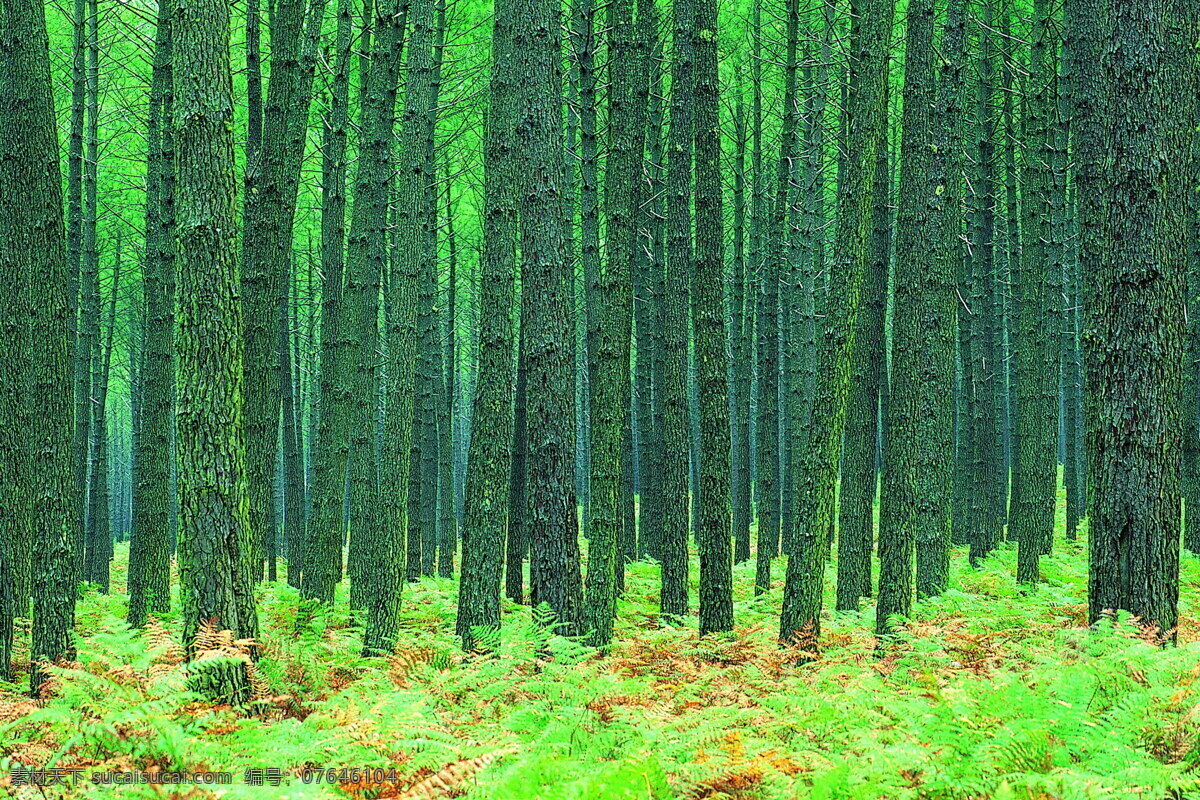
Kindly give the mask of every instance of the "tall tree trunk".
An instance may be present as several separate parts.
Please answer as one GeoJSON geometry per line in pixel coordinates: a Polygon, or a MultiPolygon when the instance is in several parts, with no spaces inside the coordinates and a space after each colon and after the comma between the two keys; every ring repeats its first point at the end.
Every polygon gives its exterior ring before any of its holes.
{"type": "MultiPolygon", "coordinates": [[[[582,441],[576,443],[584,465],[581,504],[585,510],[584,524],[589,526],[592,494],[593,432],[597,425],[592,415],[598,380],[597,376],[602,314],[598,293],[601,276],[599,189],[598,104],[595,60],[599,37],[595,22],[596,9],[594,0],[572,0],[571,30],[568,39],[578,91],[579,169],[579,253],[582,276],[583,321],[585,328],[584,348],[586,355],[586,391],[582,396],[582,441]]],[[[590,536],[592,531],[585,527],[585,535],[590,536]]]]}
{"type": "MultiPolygon", "coordinates": [[[[744,92],[739,86],[734,115],[734,127],[733,253],[729,298],[731,314],[730,340],[731,366],[730,374],[732,459],[731,464],[731,505],[735,563],[742,563],[750,559],[751,487],[750,450],[750,416],[752,385],[752,341],[754,325],[751,266],[746,255],[746,163],[747,125],[744,92]]],[[[642,363],[639,349],[639,368],[642,363]]]]}
{"type": "Polygon", "coordinates": [[[313,0],[309,9],[307,0],[277,0],[271,12],[271,72],[263,114],[261,150],[247,168],[243,241],[242,294],[245,331],[245,417],[248,455],[247,474],[253,542],[248,554],[257,580],[262,574],[262,560],[277,538],[272,489],[280,434],[281,383],[280,316],[288,295],[287,286],[304,138],[296,139],[295,128],[307,125],[313,64],[305,57],[304,25],[307,14],[310,36],[318,36],[327,0],[313,0]]]}
{"type": "Polygon", "coordinates": [[[691,0],[677,0],[673,7],[673,46],[667,179],[667,255],[664,303],[664,339],[661,355],[664,360],[663,403],[663,437],[664,445],[662,477],[662,545],[661,614],[684,616],[688,611],[689,450],[684,443],[690,440],[688,407],[688,317],[692,267],[691,179],[693,132],[692,38],[693,14],[691,0]]]}
{"type": "Polygon", "coordinates": [[[890,40],[894,10],[892,0],[862,0],[852,3],[847,104],[847,151],[856,155],[845,160],[838,200],[830,283],[825,310],[824,340],[819,350],[811,428],[805,446],[794,447],[792,475],[797,505],[794,553],[789,556],[780,626],[781,641],[802,641],[811,650],[819,633],[823,573],[830,531],[834,521],[836,487],[841,459],[850,372],[850,363],[868,258],[867,233],[875,182],[875,157],[880,141],[878,130],[882,119],[883,84],[886,78],[887,51],[878,44],[890,40]]]}
{"type": "MultiPolygon", "coordinates": [[[[403,515],[406,507],[413,407],[413,371],[416,352],[415,311],[417,277],[410,261],[418,245],[413,215],[423,216],[427,195],[418,178],[426,156],[420,138],[421,76],[428,80],[432,15],[415,14],[408,100],[402,131],[405,160],[397,170],[393,165],[392,146],[399,68],[407,6],[404,0],[380,0],[376,5],[373,52],[366,81],[363,134],[356,176],[346,273],[346,317],[354,342],[348,350],[354,365],[350,383],[353,393],[349,410],[350,454],[351,597],[355,607],[365,610],[364,656],[391,653],[397,632],[404,570],[403,515]],[[397,174],[403,257],[394,258],[388,283],[387,350],[388,356],[387,415],[382,448],[377,447],[375,410],[377,351],[379,346],[378,303],[381,281],[388,270],[387,207],[393,171],[397,174]]],[[[432,11],[432,2],[422,0],[416,8],[432,11]]]]}
{"type": "Polygon", "coordinates": [[[936,78],[934,56],[934,3],[930,0],[911,1],[907,13],[906,54],[896,236],[896,254],[891,387],[888,410],[888,449],[881,488],[879,546],[880,572],[876,630],[883,635],[891,630],[893,616],[907,616],[911,609],[914,542],[920,537],[922,544],[945,537],[949,508],[947,441],[952,433],[947,406],[952,403],[953,365],[953,310],[945,307],[953,281],[952,266],[940,262],[931,270],[924,259],[933,250],[936,225],[932,217],[943,212],[945,190],[933,168],[933,106],[936,78]]]}
{"type": "Polygon", "coordinates": [[[511,490],[513,460],[513,404],[516,391],[513,382],[514,338],[513,312],[517,218],[513,156],[517,88],[513,46],[514,2],[500,0],[494,9],[491,68],[484,161],[484,247],[480,290],[481,350],[472,417],[477,424],[470,443],[462,536],[462,561],[456,629],[466,650],[474,647],[477,627],[494,629],[500,626],[500,580],[504,561],[506,528],[509,533],[507,594],[516,602],[523,601],[522,570],[525,543],[514,536],[516,515],[524,511],[516,504],[510,506],[511,490]]]}
{"type": "Polygon", "coordinates": [[[858,611],[860,597],[871,595],[871,559],[874,542],[874,510],[878,480],[876,468],[881,382],[886,380],[886,350],[885,329],[890,247],[890,177],[888,124],[888,89],[885,81],[875,169],[876,177],[871,219],[871,233],[868,272],[863,290],[863,305],[857,325],[847,421],[838,524],[837,611],[858,611]]]}
{"type": "Polygon", "coordinates": [[[66,241],[68,265],[68,311],[74,355],[74,418],[72,459],[75,511],[78,518],[77,534],[83,536],[87,497],[87,464],[90,420],[89,399],[91,360],[90,339],[83,334],[80,301],[83,290],[83,207],[84,135],[87,113],[87,0],[74,0],[71,22],[73,31],[71,76],[72,94],[67,160],[67,218],[66,241]]]}
{"type": "MultiPolygon", "coordinates": [[[[756,313],[758,391],[756,508],[758,521],[755,591],[759,595],[770,590],[771,559],[778,555],[780,547],[780,455],[779,366],[780,352],[779,329],[779,301],[780,265],[776,250],[777,239],[783,235],[777,207],[771,225],[766,224],[765,186],[756,198],[760,217],[760,291],[756,313]]],[[[787,7],[787,39],[784,67],[785,93],[783,103],[784,136],[780,148],[787,146],[787,130],[794,130],[795,68],[798,33],[798,1],[789,0],[787,7]]],[[[781,149],[780,170],[784,172],[788,150],[781,149]]],[[[756,47],[762,30],[757,17],[754,27],[756,47]]]]}
{"type": "MultiPolygon", "coordinates": [[[[229,6],[212,0],[176,5],[172,19],[176,188],[177,192],[179,289],[176,302],[178,363],[176,428],[179,463],[180,538],[179,545],[184,638],[190,653],[206,620],[243,638],[255,638],[258,630],[246,550],[251,546],[247,499],[245,443],[243,421],[243,340],[236,257],[236,189],[234,155],[232,80],[229,58],[229,6]]],[[[242,700],[246,690],[245,682],[231,679],[216,687],[242,700]]]]}
{"type": "Polygon", "coordinates": [[[158,8],[148,114],[145,252],[142,269],[145,301],[145,364],[142,375],[143,391],[137,453],[138,466],[134,502],[134,535],[131,542],[128,573],[129,623],[137,628],[145,624],[150,614],[166,614],[170,608],[169,582],[171,495],[173,452],[173,428],[175,257],[174,153],[171,19],[174,13],[172,0],[164,0],[158,8]]]}
{"type": "Polygon", "coordinates": [[[582,599],[577,512],[572,471],[574,402],[564,388],[570,386],[572,370],[570,342],[573,328],[568,289],[567,226],[562,207],[563,163],[560,22],[558,3],[551,0],[519,0],[514,37],[514,50],[517,55],[517,136],[523,143],[518,174],[520,203],[523,346],[528,348],[527,374],[528,464],[528,501],[531,538],[531,597],[534,607],[546,603],[561,631],[570,634],[582,634],[582,599]]]}
{"type": "Polygon", "coordinates": [[[697,535],[700,557],[699,634],[733,629],[733,589],[729,492],[731,463],[729,413],[728,371],[723,296],[723,238],[718,59],[717,0],[696,0],[693,34],[695,60],[696,232],[695,293],[693,311],[700,406],[701,441],[700,452],[697,535]]]}
{"type": "Polygon", "coordinates": [[[110,294],[106,338],[97,355],[92,384],[92,429],[91,456],[93,489],[89,496],[89,525],[87,533],[85,560],[86,568],[81,579],[96,586],[101,593],[108,593],[110,564],[112,557],[112,507],[109,429],[106,409],[116,321],[117,296],[121,274],[121,240],[118,232],[110,294]]]}
{"type": "Polygon", "coordinates": [[[643,472],[644,500],[638,534],[638,557],[661,558],[663,523],[663,422],[665,367],[663,356],[665,303],[665,265],[664,246],[665,194],[663,187],[664,138],[663,133],[664,108],[663,83],[665,68],[662,57],[663,39],[658,30],[660,17],[656,2],[646,2],[639,20],[649,47],[648,63],[649,85],[643,188],[646,197],[639,216],[639,269],[647,272],[646,286],[648,295],[650,380],[652,385],[649,431],[648,455],[643,472]]]}
{"type": "Polygon", "coordinates": [[[343,570],[343,548],[346,538],[343,512],[349,451],[353,332],[347,306],[345,266],[345,231],[349,79],[353,29],[351,0],[338,0],[333,75],[331,79],[330,109],[323,133],[321,233],[321,343],[317,435],[313,458],[312,517],[308,532],[301,583],[302,596],[332,605],[343,570]]]}
{"type": "Polygon", "coordinates": [[[1108,45],[1101,60],[1104,94],[1088,96],[1102,84],[1090,79],[1080,90],[1100,116],[1106,135],[1104,190],[1108,212],[1101,240],[1106,243],[1089,303],[1084,341],[1087,363],[1089,476],[1094,482],[1090,527],[1089,618],[1093,621],[1112,611],[1127,610],[1156,635],[1175,640],[1179,584],[1180,470],[1185,345],[1184,254],[1177,244],[1185,230],[1187,169],[1175,170],[1187,162],[1195,110],[1194,9],[1158,1],[1108,0],[1105,15],[1078,20],[1083,38],[1095,40],[1091,27],[1104,24],[1108,45]]]}
{"type": "Polygon", "coordinates": [[[79,535],[78,505],[72,475],[72,370],[71,328],[67,292],[69,276],[48,39],[43,4],[34,0],[4,0],[0,36],[0,56],[3,60],[6,109],[0,117],[0,154],[6,166],[3,203],[5,278],[26,274],[32,283],[23,309],[30,324],[31,353],[23,380],[28,389],[30,454],[25,490],[31,498],[30,517],[38,521],[42,533],[33,539],[33,623],[31,647],[31,691],[36,697],[48,676],[41,664],[72,660],[75,599],[74,543],[79,535]]]}
{"type": "Polygon", "coordinates": [[[1016,423],[1019,447],[1020,493],[1010,532],[1018,543],[1017,582],[1034,585],[1039,577],[1038,560],[1053,537],[1057,468],[1057,399],[1060,332],[1057,326],[1061,273],[1052,240],[1052,193],[1055,128],[1050,118],[1057,49],[1052,11],[1047,0],[1037,0],[1034,5],[1030,73],[1029,127],[1026,151],[1023,261],[1017,288],[1020,300],[1017,364],[1018,405],[1016,423]]]}

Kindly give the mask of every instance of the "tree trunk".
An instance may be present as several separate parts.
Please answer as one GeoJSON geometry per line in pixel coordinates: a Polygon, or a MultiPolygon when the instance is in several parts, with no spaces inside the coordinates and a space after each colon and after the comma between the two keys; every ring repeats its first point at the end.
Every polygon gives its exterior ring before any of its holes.
{"type": "Polygon", "coordinates": [[[312,517],[307,539],[301,583],[301,596],[332,605],[337,584],[343,576],[343,547],[347,536],[343,515],[349,446],[353,335],[346,294],[345,257],[346,174],[347,162],[349,75],[352,52],[353,21],[350,0],[339,0],[329,115],[323,133],[321,233],[321,343],[317,433],[317,441],[313,458],[312,517]]]}
{"type": "MultiPolygon", "coordinates": [[[[1100,64],[1107,91],[1101,96],[1088,95],[1102,84],[1090,79],[1081,91],[1101,117],[1107,134],[1104,183],[1108,225],[1100,232],[1105,245],[1089,304],[1084,339],[1087,364],[1089,476],[1094,482],[1090,528],[1089,619],[1120,610],[1132,612],[1143,626],[1161,638],[1175,640],[1179,585],[1180,479],[1185,343],[1185,253],[1176,245],[1185,231],[1187,169],[1175,170],[1188,162],[1195,109],[1195,94],[1180,90],[1195,86],[1194,13],[1161,1],[1112,0],[1108,4],[1108,42],[1100,64]]],[[[1078,23],[1087,29],[1103,22],[1091,17],[1078,23]]]]}
{"type": "Polygon", "coordinates": [[[830,284],[825,309],[824,341],[819,349],[812,421],[806,444],[793,449],[793,484],[797,503],[794,553],[789,556],[780,626],[781,641],[801,641],[811,651],[819,634],[822,584],[830,531],[834,522],[836,487],[841,459],[850,372],[850,363],[868,258],[867,238],[875,180],[875,157],[880,141],[878,130],[882,119],[883,84],[886,77],[887,52],[877,44],[890,39],[894,9],[892,0],[864,0],[852,3],[847,104],[847,151],[856,155],[844,161],[842,185],[839,190],[830,284]]]}
{"type": "Polygon", "coordinates": [[[166,614],[170,608],[169,575],[172,506],[171,501],[174,362],[175,244],[174,158],[171,21],[174,3],[164,0],[158,9],[148,114],[145,255],[142,268],[145,303],[145,364],[142,375],[143,392],[137,454],[138,465],[134,504],[134,533],[130,549],[128,576],[129,607],[128,622],[137,628],[145,624],[150,614],[166,614]]]}
{"type": "Polygon", "coordinates": [[[559,5],[551,0],[519,0],[513,47],[517,57],[517,95],[516,136],[524,145],[518,167],[522,270],[523,342],[528,349],[527,371],[528,467],[528,502],[531,539],[531,596],[534,607],[546,603],[560,632],[582,634],[582,589],[573,470],[573,397],[563,389],[571,385],[572,365],[570,342],[573,328],[567,277],[567,226],[562,207],[563,163],[560,24],[559,5]]]}
{"type": "Polygon", "coordinates": [[[462,559],[456,631],[468,651],[476,644],[476,628],[497,629],[500,624],[500,582],[504,559],[506,527],[509,532],[507,595],[516,602],[523,601],[522,574],[524,542],[512,534],[520,527],[513,524],[522,510],[518,504],[509,505],[511,494],[514,426],[513,405],[516,390],[513,383],[514,336],[513,313],[517,217],[513,162],[516,87],[513,42],[513,3],[501,0],[494,9],[491,70],[484,161],[484,246],[480,291],[481,348],[472,419],[477,423],[471,439],[464,504],[462,559]]]}
{"type": "MultiPolygon", "coordinates": [[[[251,546],[248,514],[243,409],[243,344],[236,255],[236,186],[234,161],[232,79],[229,60],[229,8],[214,0],[203,0],[174,8],[172,33],[175,50],[173,110],[179,244],[179,290],[176,303],[178,364],[176,429],[179,463],[180,538],[179,547],[184,640],[190,655],[203,622],[232,631],[238,638],[255,638],[258,630],[246,550],[251,546]]],[[[243,688],[229,684],[230,694],[243,688]]]]}

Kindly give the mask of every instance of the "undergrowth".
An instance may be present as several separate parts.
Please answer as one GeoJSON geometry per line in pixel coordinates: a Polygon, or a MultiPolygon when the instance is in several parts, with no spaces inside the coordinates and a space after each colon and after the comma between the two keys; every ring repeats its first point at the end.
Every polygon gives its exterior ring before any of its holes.
{"type": "MultiPolygon", "coordinates": [[[[1179,647],[1163,649],[1146,642],[1126,618],[1087,629],[1085,547],[1057,543],[1036,592],[1022,594],[1013,583],[1015,551],[1005,545],[976,572],[956,550],[952,588],[941,597],[918,603],[897,644],[882,653],[871,635],[874,607],[868,601],[860,613],[832,614],[833,568],[829,569],[820,659],[802,666],[774,641],[782,587],[753,598],[754,562],[736,567],[736,632],[699,639],[694,627],[667,627],[657,616],[657,567],[631,564],[612,650],[604,654],[546,631],[526,609],[507,603],[504,630],[482,636],[487,653],[464,656],[453,639],[456,582],[430,577],[405,588],[402,635],[396,654],[386,659],[359,657],[360,632],[342,604],[296,629],[298,594],[284,584],[259,587],[263,655],[250,672],[254,698],[246,710],[213,704],[190,692],[174,616],[133,632],[123,622],[123,547],[116,565],[113,595],[86,594],[79,605],[79,662],[53,670],[52,699],[38,704],[19,694],[24,684],[0,685],[0,791],[23,797],[388,797],[589,800],[692,798],[873,798],[1033,800],[1100,798],[1200,798],[1200,630],[1197,626],[1200,562],[1184,556],[1179,647]],[[101,771],[231,771],[234,784],[217,788],[109,787],[81,783],[71,790],[9,786],[9,770],[22,764],[101,771]],[[359,778],[334,785],[304,784],[298,777],[304,768],[395,768],[388,781],[359,778]],[[280,768],[281,786],[243,784],[246,768],[280,768]]],[[[238,658],[238,643],[214,641],[207,646],[219,657],[238,658]]]]}

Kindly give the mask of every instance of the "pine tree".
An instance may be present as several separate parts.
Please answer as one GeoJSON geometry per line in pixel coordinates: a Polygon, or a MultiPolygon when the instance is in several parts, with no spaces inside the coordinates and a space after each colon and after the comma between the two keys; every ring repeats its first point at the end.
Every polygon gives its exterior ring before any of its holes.
{"type": "Polygon", "coordinates": [[[632,0],[617,0],[610,5],[610,32],[611,71],[609,144],[604,201],[608,250],[594,291],[595,309],[589,303],[589,312],[601,320],[588,357],[595,362],[591,387],[592,467],[587,530],[590,538],[586,584],[587,622],[594,645],[608,646],[616,611],[617,573],[624,570],[618,559],[623,550],[623,532],[626,527],[624,457],[631,405],[630,338],[632,319],[632,272],[635,242],[636,180],[640,176],[643,136],[641,113],[635,106],[633,91],[640,66],[637,59],[632,0]]]}
{"type": "Polygon", "coordinates": [[[664,293],[663,345],[659,352],[663,362],[662,430],[664,449],[661,476],[662,552],[661,613],[683,617],[688,611],[689,454],[684,443],[689,441],[688,365],[688,316],[692,276],[691,189],[693,137],[693,60],[692,45],[693,7],[690,0],[677,0],[673,6],[672,64],[667,176],[667,257],[664,293]]]}
{"type": "Polygon", "coordinates": [[[876,631],[881,634],[891,631],[892,616],[907,616],[911,609],[914,542],[920,537],[924,543],[944,537],[950,498],[947,491],[946,443],[949,423],[945,415],[949,396],[947,379],[952,373],[946,362],[954,357],[946,342],[953,319],[942,302],[951,281],[944,264],[932,270],[922,257],[933,249],[934,215],[941,212],[939,187],[932,163],[933,102],[935,93],[934,6],[932,0],[911,1],[907,11],[906,54],[896,236],[896,254],[891,386],[888,411],[888,455],[885,460],[881,488],[879,546],[880,570],[876,631]]]}
{"type": "Polygon", "coordinates": [[[349,84],[353,23],[350,0],[339,0],[329,103],[330,109],[323,133],[321,233],[321,346],[318,391],[319,420],[313,461],[312,516],[308,532],[301,583],[302,596],[329,604],[333,603],[337,584],[343,576],[342,550],[346,537],[343,511],[349,450],[350,352],[352,341],[345,291],[345,231],[349,84]]]}
{"type": "Polygon", "coordinates": [[[1052,169],[1055,129],[1050,119],[1052,88],[1057,52],[1052,11],[1046,0],[1038,0],[1033,7],[1028,134],[1030,141],[1026,149],[1022,264],[1017,289],[1019,297],[1017,364],[1018,402],[1016,424],[1019,447],[1020,495],[1011,524],[1011,534],[1018,542],[1017,582],[1031,585],[1039,579],[1038,558],[1048,547],[1053,534],[1057,464],[1057,399],[1060,335],[1058,316],[1060,270],[1052,240],[1052,169]]]}
{"type": "Polygon", "coordinates": [[[1185,343],[1184,314],[1185,254],[1173,244],[1185,229],[1186,190],[1175,165],[1186,164],[1195,109],[1195,96],[1179,96],[1178,87],[1194,85],[1193,10],[1158,1],[1109,0],[1103,22],[1094,18],[1076,20],[1081,28],[1107,23],[1099,36],[1111,43],[1103,52],[1101,80],[1088,80],[1079,93],[1086,98],[1093,89],[1104,93],[1088,97],[1107,133],[1103,192],[1108,211],[1101,241],[1105,244],[1088,307],[1085,336],[1089,477],[1094,483],[1089,543],[1089,617],[1093,621],[1109,611],[1128,610],[1163,637],[1175,638],[1179,584],[1180,479],[1185,343]]]}
{"type": "Polygon", "coordinates": [[[245,413],[253,544],[248,556],[254,563],[255,578],[260,580],[265,556],[277,535],[273,496],[280,417],[281,379],[278,346],[279,317],[285,292],[286,263],[290,258],[298,176],[289,175],[289,124],[299,98],[300,44],[307,0],[277,0],[270,15],[271,71],[262,118],[262,137],[258,152],[248,154],[242,251],[241,289],[245,334],[245,413]]]}
{"type": "Polygon", "coordinates": [[[95,360],[92,384],[92,441],[90,447],[91,477],[92,489],[89,493],[88,523],[85,538],[85,558],[82,579],[94,585],[103,593],[108,593],[110,564],[112,553],[110,470],[107,404],[116,322],[117,298],[121,273],[121,240],[118,232],[108,308],[107,334],[95,360]]]}
{"type": "MultiPolygon", "coordinates": [[[[755,498],[758,526],[755,590],[759,595],[769,590],[771,578],[771,561],[780,551],[781,504],[779,439],[780,435],[779,386],[780,354],[779,319],[780,311],[779,290],[780,266],[776,243],[782,233],[777,207],[771,222],[767,223],[764,187],[756,196],[756,216],[760,221],[758,248],[760,292],[756,311],[758,399],[757,442],[757,469],[755,498]]],[[[783,103],[785,128],[794,126],[796,44],[798,36],[798,1],[792,0],[787,4],[787,33],[784,76],[785,88],[783,103]]],[[[754,31],[756,50],[761,35],[760,10],[756,3],[754,31]]],[[[789,150],[781,150],[780,171],[786,172],[784,165],[789,150]]],[[[788,141],[785,131],[781,147],[788,141]]],[[[754,63],[759,63],[759,56],[753,55],[754,63]]],[[[777,187],[776,206],[779,202],[777,187]]]]}
{"type": "Polygon", "coordinates": [[[744,92],[739,88],[735,103],[734,124],[733,254],[729,291],[731,311],[730,341],[731,365],[730,373],[732,458],[731,467],[731,508],[735,563],[741,563],[750,559],[751,487],[750,451],[750,422],[754,317],[753,271],[746,254],[746,183],[747,171],[746,162],[747,126],[744,92]]]}
{"type": "Polygon", "coordinates": [[[142,399],[137,452],[138,467],[134,501],[134,533],[130,548],[128,576],[129,607],[128,622],[135,627],[143,626],[150,614],[164,614],[170,610],[169,580],[171,495],[174,366],[175,240],[174,158],[171,19],[173,14],[172,0],[163,0],[158,7],[148,114],[145,249],[142,270],[145,305],[145,364],[141,373],[142,399]]]}
{"type": "MultiPolygon", "coordinates": [[[[464,506],[463,551],[456,631],[468,651],[475,644],[474,628],[500,626],[500,582],[506,534],[515,510],[508,507],[512,458],[514,385],[513,380],[514,340],[513,305],[515,268],[516,198],[513,190],[514,98],[513,6],[506,0],[495,5],[492,38],[492,65],[484,158],[485,195],[483,217],[489,233],[484,239],[483,270],[480,288],[481,320],[479,373],[474,402],[475,431],[471,438],[464,506]]],[[[510,585],[514,576],[518,603],[521,599],[521,552],[509,567],[510,585]]]]}
{"type": "Polygon", "coordinates": [[[513,17],[526,23],[515,25],[514,50],[517,55],[518,110],[516,116],[516,136],[524,144],[518,160],[522,302],[522,347],[527,348],[528,492],[532,604],[547,604],[562,632],[582,634],[582,598],[577,515],[571,466],[574,449],[572,397],[561,390],[571,384],[571,342],[572,320],[567,291],[567,227],[562,208],[563,152],[561,117],[560,13],[557,3],[546,0],[520,0],[513,17]]]}
{"type": "MultiPolygon", "coordinates": [[[[424,210],[426,195],[412,164],[424,164],[424,148],[413,146],[420,141],[421,89],[412,82],[402,131],[405,160],[397,170],[393,165],[392,144],[404,20],[398,0],[388,0],[376,4],[373,51],[366,80],[364,121],[348,245],[345,291],[347,319],[354,342],[347,350],[352,356],[352,396],[347,416],[351,438],[349,467],[351,546],[351,607],[365,611],[364,655],[376,655],[392,651],[397,630],[404,569],[403,519],[409,475],[404,470],[409,458],[412,419],[416,281],[410,259],[414,254],[415,227],[409,219],[400,229],[408,237],[401,247],[405,257],[394,258],[388,283],[387,350],[388,354],[387,415],[383,446],[377,450],[375,408],[380,284],[388,268],[387,226],[388,191],[394,169],[398,178],[398,208],[424,210]]],[[[430,39],[414,31],[414,46],[409,68],[414,80],[430,57],[430,39]]]]}
{"type": "Polygon", "coordinates": [[[67,252],[69,276],[68,296],[72,343],[74,354],[74,417],[72,461],[78,533],[82,537],[86,511],[88,442],[90,419],[88,393],[91,375],[89,339],[82,333],[86,318],[79,301],[85,295],[83,283],[83,263],[84,177],[84,135],[87,118],[87,0],[74,0],[71,22],[72,26],[71,75],[72,93],[67,162],[67,252]]]}
{"type": "Polygon", "coordinates": [[[0,127],[0,154],[6,166],[4,202],[6,275],[27,274],[30,280],[29,299],[22,305],[30,320],[31,354],[26,373],[31,456],[23,487],[31,498],[30,518],[37,520],[41,533],[33,538],[33,610],[31,690],[36,696],[47,676],[40,664],[74,659],[75,570],[73,545],[78,537],[78,502],[72,477],[72,361],[68,296],[68,266],[48,38],[43,5],[35,0],[5,0],[0,28],[0,54],[3,58],[6,109],[0,127]]]}
{"type": "Polygon", "coordinates": [[[890,248],[890,230],[889,189],[888,88],[885,81],[883,106],[875,168],[876,181],[871,220],[871,235],[868,271],[863,290],[863,305],[856,330],[841,486],[838,527],[837,610],[857,610],[860,597],[871,595],[871,558],[874,541],[874,509],[878,479],[876,464],[881,383],[887,380],[885,328],[890,248]]]}
{"type": "Polygon", "coordinates": [[[811,426],[805,445],[793,448],[793,489],[797,500],[795,548],[789,558],[780,624],[781,641],[804,640],[818,635],[825,558],[834,518],[835,492],[841,458],[850,371],[850,364],[867,263],[867,233],[875,181],[875,157],[880,141],[879,126],[882,121],[883,84],[886,77],[887,50],[877,45],[890,39],[894,9],[892,0],[861,0],[852,4],[846,111],[847,151],[857,155],[844,161],[842,181],[838,191],[837,215],[822,347],[819,351],[811,426]]]}
{"type": "Polygon", "coordinates": [[[232,79],[229,60],[230,10],[222,3],[207,1],[175,6],[171,27],[173,42],[173,116],[178,225],[178,277],[176,345],[178,355],[176,432],[178,449],[180,522],[179,559],[185,644],[192,647],[202,622],[209,621],[246,639],[258,635],[247,549],[251,547],[247,499],[243,403],[243,351],[236,262],[236,189],[234,163],[232,79]]]}
{"type": "Polygon", "coordinates": [[[700,634],[733,629],[733,595],[730,492],[731,451],[725,321],[722,291],[724,273],[719,105],[717,0],[696,0],[692,43],[695,60],[696,229],[695,292],[692,310],[700,401],[701,440],[698,496],[693,501],[699,504],[697,537],[700,555],[700,634]]]}

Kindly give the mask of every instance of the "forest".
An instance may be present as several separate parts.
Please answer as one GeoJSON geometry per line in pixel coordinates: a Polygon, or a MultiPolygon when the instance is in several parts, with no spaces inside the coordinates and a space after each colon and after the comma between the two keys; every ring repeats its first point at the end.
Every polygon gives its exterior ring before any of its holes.
{"type": "Polygon", "coordinates": [[[853,800],[1200,800],[1200,512],[1200,354],[1200,1],[1191,0],[0,0],[0,796],[19,798],[485,798],[489,800],[853,800]]]}

